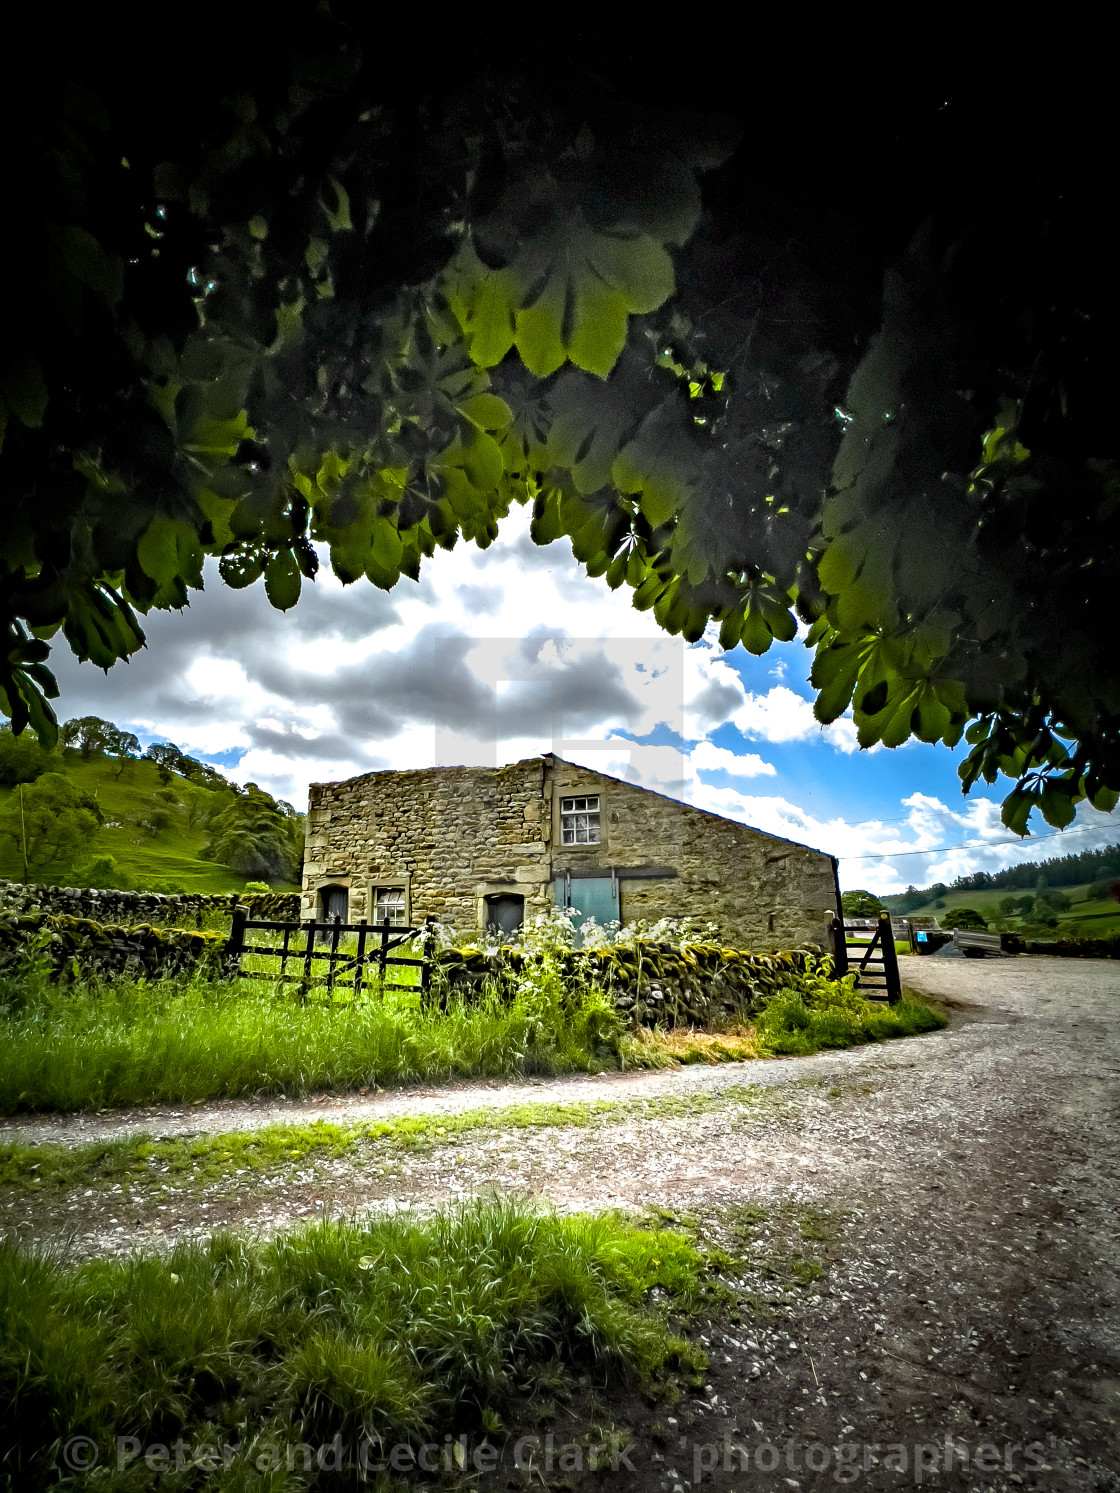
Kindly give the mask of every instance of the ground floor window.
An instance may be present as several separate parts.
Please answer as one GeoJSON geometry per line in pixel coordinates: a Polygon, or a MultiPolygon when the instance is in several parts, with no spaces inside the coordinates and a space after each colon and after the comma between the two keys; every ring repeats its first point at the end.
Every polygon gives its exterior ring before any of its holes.
{"type": "Polygon", "coordinates": [[[516,932],[524,923],[524,896],[512,894],[500,894],[487,897],[487,928],[506,935],[516,932]]]}
{"type": "Polygon", "coordinates": [[[375,887],[374,892],[373,921],[379,924],[387,923],[403,926],[406,922],[406,912],[405,891],[404,887],[375,887]]]}
{"type": "Polygon", "coordinates": [[[348,921],[349,907],[349,891],[347,887],[338,885],[329,885],[321,888],[319,892],[320,914],[323,919],[329,921],[339,920],[344,923],[348,921]]]}

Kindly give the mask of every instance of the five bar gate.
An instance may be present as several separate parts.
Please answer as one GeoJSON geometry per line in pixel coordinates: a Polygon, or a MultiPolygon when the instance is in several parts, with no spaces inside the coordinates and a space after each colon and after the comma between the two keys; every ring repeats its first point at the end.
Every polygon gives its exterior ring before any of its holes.
{"type": "Polygon", "coordinates": [[[854,970],[857,986],[863,994],[875,998],[884,998],[892,1004],[901,998],[901,982],[890,915],[884,911],[876,921],[834,918],[830,925],[830,943],[836,975],[841,977],[854,970]]]}
{"type": "Polygon", "coordinates": [[[223,955],[226,976],[293,981],[302,988],[324,984],[329,992],[338,984],[352,984],[354,996],[359,997],[370,965],[376,964],[378,981],[383,989],[413,990],[418,988],[425,996],[429,990],[434,918],[429,917],[423,927],[406,927],[396,924],[343,923],[339,917],[302,923],[251,919],[245,907],[234,908],[230,935],[223,955]],[[390,982],[385,979],[389,965],[420,968],[420,986],[390,982]],[[242,971],[241,964],[246,955],[279,959],[279,972],[242,971]],[[256,929],[283,934],[281,945],[265,946],[246,942],[246,934],[256,929]],[[422,958],[394,956],[391,952],[417,935],[421,935],[422,958]],[[341,938],[349,934],[356,935],[357,945],[354,951],[339,948],[341,938]],[[316,973],[322,966],[316,961],[326,961],[325,974],[316,973]],[[295,967],[295,972],[288,973],[289,963],[295,967]]]}

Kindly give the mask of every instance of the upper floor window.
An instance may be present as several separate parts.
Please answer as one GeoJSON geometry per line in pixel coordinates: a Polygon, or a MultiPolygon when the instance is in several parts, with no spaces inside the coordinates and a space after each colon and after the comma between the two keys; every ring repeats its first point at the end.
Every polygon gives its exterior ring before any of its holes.
{"type": "Polygon", "coordinates": [[[561,840],[564,845],[595,844],[600,843],[600,796],[561,798],[561,840]]]}
{"type": "Polygon", "coordinates": [[[373,921],[378,924],[389,923],[403,926],[405,922],[405,890],[401,887],[376,887],[374,893],[373,921]]]}

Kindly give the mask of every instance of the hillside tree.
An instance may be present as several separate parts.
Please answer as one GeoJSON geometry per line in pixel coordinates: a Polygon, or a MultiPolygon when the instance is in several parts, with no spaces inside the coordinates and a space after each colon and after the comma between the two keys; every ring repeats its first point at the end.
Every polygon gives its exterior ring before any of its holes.
{"type": "Polygon", "coordinates": [[[279,803],[253,783],[249,783],[224,810],[211,820],[204,856],[251,878],[258,878],[268,881],[291,881],[297,876],[302,855],[302,819],[289,805],[279,803]]]}
{"type": "Polygon", "coordinates": [[[10,795],[0,814],[0,838],[11,841],[22,862],[24,883],[62,873],[72,865],[78,853],[85,848],[104,820],[96,800],[58,773],[49,771],[27,786],[21,785],[10,795]]]}

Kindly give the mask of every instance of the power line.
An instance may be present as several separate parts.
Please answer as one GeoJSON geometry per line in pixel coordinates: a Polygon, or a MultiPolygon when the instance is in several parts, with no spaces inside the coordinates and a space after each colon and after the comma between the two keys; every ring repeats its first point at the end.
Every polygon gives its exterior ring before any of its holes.
{"type": "MultiPolygon", "coordinates": [[[[1012,840],[976,842],[966,842],[955,845],[889,853],[879,853],[860,856],[838,856],[838,860],[891,859],[916,855],[930,855],[963,848],[988,848],[1006,845],[1022,845],[1026,842],[1019,837],[1012,840]]],[[[1100,825],[1084,825],[1075,829],[1058,831],[1052,834],[1031,836],[1034,842],[1060,837],[1064,838],[1069,835],[1104,828],[1100,825]]]]}

